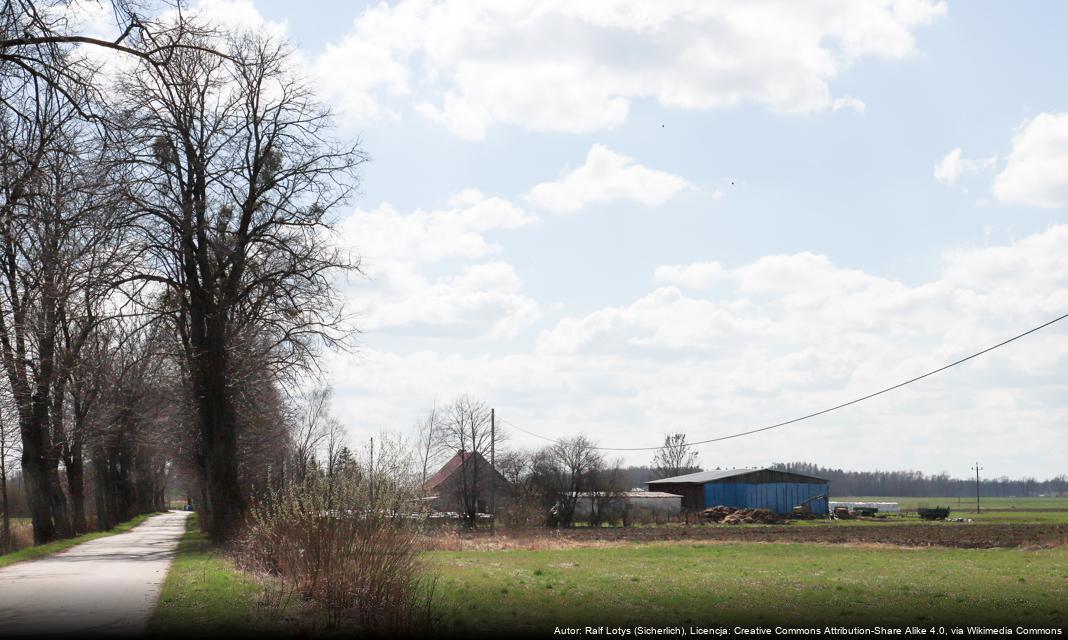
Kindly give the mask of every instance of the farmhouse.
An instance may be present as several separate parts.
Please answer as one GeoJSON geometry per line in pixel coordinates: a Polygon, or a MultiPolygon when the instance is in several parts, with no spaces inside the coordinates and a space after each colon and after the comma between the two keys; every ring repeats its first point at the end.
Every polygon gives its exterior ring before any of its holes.
{"type": "Polygon", "coordinates": [[[683,509],[698,510],[720,505],[738,508],[765,508],[781,514],[790,514],[795,507],[807,502],[813,513],[823,515],[828,513],[829,484],[827,480],[808,475],[765,468],[761,469],[734,469],[707,471],[646,482],[650,491],[659,491],[681,495],[683,509]]]}
{"type": "Polygon", "coordinates": [[[464,511],[465,494],[475,504],[477,513],[489,513],[491,494],[495,489],[497,503],[511,496],[512,487],[505,477],[501,474],[478,452],[469,452],[460,450],[446,462],[423,486],[426,502],[434,511],[459,512],[464,511]]]}

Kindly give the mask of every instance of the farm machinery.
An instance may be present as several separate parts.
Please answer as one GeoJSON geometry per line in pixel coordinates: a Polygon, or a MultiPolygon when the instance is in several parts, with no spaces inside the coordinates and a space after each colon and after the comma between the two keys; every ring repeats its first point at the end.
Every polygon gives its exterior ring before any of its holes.
{"type": "Polygon", "coordinates": [[[828,494],[824,494],[814,495],[804,500],[798,505],[793,508],[792,513],[793,516],[799,518],[809,518],[813,517],[812,508],[812,503],[821,499],[828,499],[828,494]]]}
{"type": "Polygon", "coordinates": [[[934,507],[930,507],[923,505],[918,507],[916,511],[918,516],[922,519],[927,520],[944,520],[948,518],[950,511],[950,507],[942,507],[938,506],[934,507]]]}

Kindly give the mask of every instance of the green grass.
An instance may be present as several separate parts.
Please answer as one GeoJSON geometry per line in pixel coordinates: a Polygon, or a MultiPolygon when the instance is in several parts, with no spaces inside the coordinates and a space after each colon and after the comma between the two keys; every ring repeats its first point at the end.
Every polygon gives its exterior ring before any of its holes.
{"type": "Polygon", "coordinates": [[[127,532],[140,524],[150,517],[157,514],[151,513],[137,516],[108,530],[88,533],[72,538],[54,541],[46,544],[29,547],[8,554],[0,555],[0,568],[22,561],[31,560],[66,550],[79,544],[100,538],[127,532]]]}
{"type": "MultiPolygon", "coordinates": [[[[950,517],[968,518],[980,523],[1011,524],[1068,524],[1068,498],[981,498],[981,511],[976,514],[974,496],[970,500],[964,497],[958,502],[958,498],[874,497],[835,497],[832,501],[857,501],[898,502],[903,510],[913,511],[920,505],[951,507],[950,517]],[[1058,509],[1062,511],[1047,511],[1058,509]]],[[[906,514],[901,518],[891,516],[885,521],[889,523],[913,523],[921,521],[913,514],[906,514]]],[[[870,524],[870,519],[860,521],[840,521],[837,525],[852,523],[870,524]]]]}
{"type": "MultiPolygon", "coordinates": [[[[954,510],[975,512],[975,497],[974,493],[970,496],[925,498],[927,497],[842,497],[832,496],[831,501],[857,501],[898,502],[902,509],[913,510],[923,503],[929,506],[948,506],[954,510]]],[[[1000,497],[990,497],[980,496],[980,506],[984,508],[1025,510],[1032,509],[1063,509],[1068,510],[1068,497],[1024,497],[1020,498],[1000,497]]]]}
{"type": "Polygon", "coordinates": [[[187,530],[181,539],[148,629],[150,635],[176,635],[183,636],[193,633],[198,636],[240,635],[245,636],[276,633],[284,629],[283,612],[271,610],[259,603],[264,589],[252,576],[242,571],[213,545],[204,533],[200,531],[196,513],[187,518],[187,530]]]}
{"type": "Polygon", "coordinates": [[[827,624],[939,625],[1020,623],[1029,626],[1063,626],[1068,624],[1068,547],[1034,551],[1018,549],[983,550],[874,548],[799,544],[683,544],[679,543],[526,551],[431,552],[425,557],[439,578],[443,617],[456,632],[482,632],[500,629],[531,633],[552,633],[554,626],[645,625],[827,624]]]}

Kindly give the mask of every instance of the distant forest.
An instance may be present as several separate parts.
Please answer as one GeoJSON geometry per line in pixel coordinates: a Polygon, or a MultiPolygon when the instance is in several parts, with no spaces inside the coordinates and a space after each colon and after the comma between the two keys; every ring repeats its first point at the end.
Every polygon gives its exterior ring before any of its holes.
{"type": "MultiPolygon", "coordinates": [[[[963,497],[975,497],[975,478],[953,478],[946,474],[927,474],[917,471],[850,471],[828,468],[805,462],[773,463],[772,468],[811,475],[829,480],[831,496],[963,497]]],[[[1012,479],[1007,477],[981,478],[980,495],[986,497],[1068,496],[1068,474],[1062,474],[1047,480],[1037,480],[1033,478],[1012,479]]],[[[624,475],[630,487],[643,488],[644,483],[655,478],[655,468],[641,466],[624,468],[624,475]]]]}

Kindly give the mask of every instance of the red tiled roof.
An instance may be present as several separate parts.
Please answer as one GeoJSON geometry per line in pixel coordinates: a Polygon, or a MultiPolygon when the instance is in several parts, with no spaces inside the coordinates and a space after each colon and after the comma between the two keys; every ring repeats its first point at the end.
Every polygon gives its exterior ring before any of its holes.
{"type": "MultiPolygon", "coordinates": [[[[472,455],[470,452],[459,451],[437,471],[432,477],[428,479],[424,485],[425,490],[432,490],[452,476],[463,464],[465,459],[472,455]]],[[[474,451],[475,460],[477,460],[477,464],[492,468],[482,455],[474,451]]]]}

